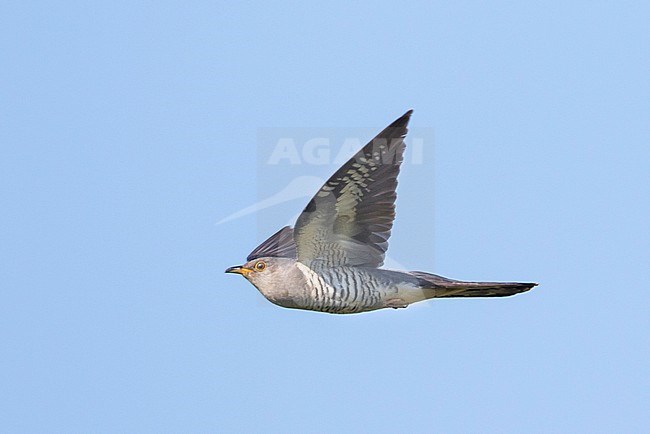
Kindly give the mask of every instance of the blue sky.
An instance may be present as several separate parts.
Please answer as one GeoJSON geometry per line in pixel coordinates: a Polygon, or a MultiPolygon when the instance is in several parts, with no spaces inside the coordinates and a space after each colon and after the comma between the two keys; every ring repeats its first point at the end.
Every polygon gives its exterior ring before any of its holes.
{"type": "Polygon", "coordinates": [[[398,3],[208,2],[3,3],[0,7],[0,86],[1,276],[0,335],[2,349],[0,426],[4,432],[265,432],[646,432],[650,426],[649,300],[650,262],[650,113],[649,6],[641,2],[562,2],[539,4],[422,1],[398,3]],[[434,300],[402,310],[343,316],[288,310],[271,305],[243,279],[222,273],[225,267],[241,263],[251,249],[301,210],[305,202],[299,198],[217,225],[220,220],[276,193],[299,176],[326,179],[336,164],[265,165],[270,137],[318,133],[366,139],[412,107],[412,135],[424,137],[421,162],[403,165],[398,192],[398,215],[388,255],[403,266],[467,280],[533,280],[541,284],[529,293],[505,299],[434,300]]]}

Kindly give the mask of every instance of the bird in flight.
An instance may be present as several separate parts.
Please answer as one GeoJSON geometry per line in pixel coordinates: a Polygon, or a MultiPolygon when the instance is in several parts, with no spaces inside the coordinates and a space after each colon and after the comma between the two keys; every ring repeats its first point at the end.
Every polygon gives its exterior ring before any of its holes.
{"type": "Polygon", "coordinates": [[[249,254],[245,264],[228,268],[225,272],[240,274],[256,287],[271,303],[288,308],[311,310],[337,314],[351,314],[386,308],[404,308],[411,304],[433,298],[470,297],[495,297],[508,296],[530,290],[537,283],[497,282],[474,282],[454,280],[426,272],[389,270],[380,268],[383,264],[394,220],[397,180],[405,148],[404,140],[412,111],[411,109],[381,132],[332,175],[311,200],[299,216],[293,228],[286,226],[270,237],[249,254]]]}

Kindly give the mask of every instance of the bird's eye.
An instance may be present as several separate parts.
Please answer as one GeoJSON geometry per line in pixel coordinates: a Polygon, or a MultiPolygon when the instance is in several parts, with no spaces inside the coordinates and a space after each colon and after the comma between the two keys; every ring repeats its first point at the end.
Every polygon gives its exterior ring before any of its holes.
{"type": "Polygon", "coordinates": [[[263,271],[266,267],[266,266],[265,262],[261,261],[258,261],[254,266],[255,270],[258,271],[263,271]]]}

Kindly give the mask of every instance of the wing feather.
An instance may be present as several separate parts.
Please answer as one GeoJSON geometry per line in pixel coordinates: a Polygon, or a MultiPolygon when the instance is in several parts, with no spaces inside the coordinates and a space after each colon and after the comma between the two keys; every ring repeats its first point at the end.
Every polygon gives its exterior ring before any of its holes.
{"type": "Polygon", "coordinates": [[[293,230],[290,226],[285,226],[262,243],[247,256],[247,261],[251,261],[263,257],[277,257],[296,258],[296,246],[294,241],[293,230]]]}
{"type": "Polygon", "coordinates": [[[329,266],[344,265],[378,267],[383,264],[394,219],[397,181],[405,147],[404,141],[412,109],[386,128],[341,167],[321,188],[311,200],[297,220],[294,231],[297,259],[302,262],[322,261],[329,266]]]}

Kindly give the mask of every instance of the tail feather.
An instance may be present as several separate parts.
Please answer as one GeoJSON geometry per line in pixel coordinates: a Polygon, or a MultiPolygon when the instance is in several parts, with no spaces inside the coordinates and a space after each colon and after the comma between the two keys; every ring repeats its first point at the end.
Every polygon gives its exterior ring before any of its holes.
{"type": "Polygon", "coordinates": [[[435,298],[468,297],[499,297],[508,296],[527,291],[533,288],[538,283],[500,282],[470,282],[454,280],[428,273],[418,271],[409,273],[417,278],[419,285],[423,288],[433,290],[435,298]]]}

